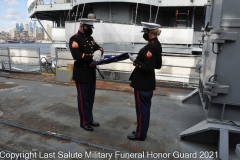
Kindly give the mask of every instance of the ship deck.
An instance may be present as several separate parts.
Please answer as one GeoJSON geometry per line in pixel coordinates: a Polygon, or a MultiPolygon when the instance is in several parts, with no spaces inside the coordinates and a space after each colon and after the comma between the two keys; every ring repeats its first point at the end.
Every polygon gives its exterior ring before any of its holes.
{"type": "MultiPolygon", "coordinates": [[[[79,127],[79,117],[77,109],[77,105],[76,90],[74,84],[65,84],[57,83],[55,77],[27,74],[12,74],[0,72],[0,112],[4,113],[0,117],[0,150],[8,151],[12,153],[25,153],[36,152],[38,157],[30,157],[33,159],[78,159],[75,157],[70,157],[70,153],[83,153],[82,159],[88,159],[85,155],[85,153],[96,151],[106,157],[108,153],[113,155],[112,159],[122,159],[115,157],[118,152],[158,153],[158,156],[153,157],[147,156],[143,158],[136,157],[131,159],[203,159],[212,160],[218,158],[201,158],[200,153],[204,151],[209,153],[218,151],[217,145],[181,140],[179,135],[183,131],[200,122],[205,119],[205,115],[201,106],[196,105],[182,104],[181,100],[193,90],[189,89],[157,86],[152,99],[151,117],[148,137],[144,142],[138,141],[131,141],[126,138],[136,127],[136,115],[134,105],[133,89],[126,83],[101,81],[97,81],[97,87],[93,113],[95,121],[99,122],[101,126],[96,128],[93,132],[87,132],[79,127]],[[187,158],[187,153],[197,153],[197,158],[192,157],[187,158]],[[61,153],[67,154],[65,158],[60,158],[61,153]],[[177,153],[186,158],[176,158],[177,153]]],[[[231,160],[237,159],[234,152],[234,148],[230,148],[230,155],[231,160]]],[[[109,157],[91,158],[94,159],[109,159],[109,157]]]]}

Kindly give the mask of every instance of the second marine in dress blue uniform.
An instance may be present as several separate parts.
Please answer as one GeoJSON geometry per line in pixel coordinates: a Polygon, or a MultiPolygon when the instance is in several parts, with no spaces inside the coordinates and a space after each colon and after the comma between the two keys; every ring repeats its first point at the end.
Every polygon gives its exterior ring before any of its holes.
{"type": "Polygon", "coordinates": [[[149,23],[142,22],[144,29],[144,37],[149,43],[138,52],[137,56],[129,55],[130,59],[135,67],[129,79],[131,82],[130,86],[134,88],[135,103],[137,118],[137,128],[135,132],[134,130],[132,135],[128,136],[128,139],[133,140],[137,140],[144,141],[147,137],[147,133],[149,125],[150,117],[151,100],[156,86],[155,69],[160,69],[162,64],[162,57],[161,55],[162,51],[162,47],[156,36],[160,34],[160,32],[158,29],[160,25],[149,23]]]}
{"type": "Polygon", "coordinates": [[[99,61],[101,56],[103,53],[103,49],[96,43],[91,35],[92,33],[92,24],[93,24],[92,20],[84,19],[80,26],[80,30],[76,34],[71,37],[69,42],[69,46],[72,56],[75,61],[74,62],[73,76],[72,79],[75,80],[77,90],[78,94],[78,110],[80,118],[80,126],[84,129],[88,131],[93,131],[92,126],[99,126],[100,123],[94,122],[92,110],[93,110],[94,99],[95,95],[96,83],[96,67],[91,67],[90,65],[93,61],[99,61]]]}

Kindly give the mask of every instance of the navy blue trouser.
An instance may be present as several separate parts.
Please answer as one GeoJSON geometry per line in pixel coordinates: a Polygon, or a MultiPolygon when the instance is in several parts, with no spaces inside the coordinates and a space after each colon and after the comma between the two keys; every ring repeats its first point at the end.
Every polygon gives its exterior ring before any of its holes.
{"type": "Polygon", "coordinates": [[[76,86],[78,94],[77,96],[78,104],[78,110],[80,118],[80,125],[87,126],[89,126],[92,121],[93,123],[93,113],[92,113],[94,101],[96,85],[96,81],[92,82],[76,82],[76,86]]]}
{"type": "Polygon", "coordinates": [[[137,129],[135,135],[135,136],[141,139],[145,139],[147,137],[147,133],[149,126],[150,116],[151,100],[153,95],[153,91],[141,91],[134,89],[135,103],[137,118],[137,129]]]}

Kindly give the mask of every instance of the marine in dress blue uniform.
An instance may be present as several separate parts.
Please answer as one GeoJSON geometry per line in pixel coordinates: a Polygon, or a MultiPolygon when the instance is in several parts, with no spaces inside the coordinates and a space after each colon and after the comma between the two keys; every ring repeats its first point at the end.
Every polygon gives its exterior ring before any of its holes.
{"type": "Polygon", "coordinates": [[[143,141],[147,138],[147,134],[149,126],[150,116],[151,101],[156,85],[155,73],[155,69],[160,69],[162,65],[162,48],[160,43],[157,37],[161,32],[161,30],[157,29],[161,26],[159,24],[142,22],[143,28],[143,38],[148,41],[148,44],[139,51],[137,55],[133,55],[129,54],[129,57],[135,67],[129,79],[131,82],[130,86],[134,88],[135,103],[137,118],[137,126],[136,130],[131,133],[133,134],[128,136],[128,139],[133,140],[138,140],[143,141]]]}
{"type": "Polygon", "coordinates": [[[90,64],[94,61],[99,61],[103,53],[103,49],[97,44],[91,35],[92,33],[93,23],[94,19],[80,19],[80,25],[78,33],[72,36],[69,41],[69,46],[72,56],[75,61],[74,62],[73,76],[72,79],[75,80],[78,95],[77,96],[78,106],[78,110],[80,118],[80,127],[88,131],[93,131],[92,126],[98,126],[101,124],[94,122],[93,115],[92,111],[94,102],[96,85],[96,66],[91,67],[90,64]]]}

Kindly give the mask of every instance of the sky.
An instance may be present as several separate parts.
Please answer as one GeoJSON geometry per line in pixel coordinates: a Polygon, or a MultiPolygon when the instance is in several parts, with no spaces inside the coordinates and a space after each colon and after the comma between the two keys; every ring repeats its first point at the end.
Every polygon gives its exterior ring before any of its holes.
{"type": "MultiPolygon", "coordinates": [[[[16,27],[16,23],[20,23],[19,24],[23,23],[23,25],[26,24],[30,24],[28,23],[32,20],[28,17],[28,0],[4,0],[0,0],[0,32],[3,31],[9,32],[10,30],[16,27]]],[[[52,22],[42,22],[43,25],[48,23],[48,24],[52,25],[52,22]]],[[[41,27],[40,26],[40,24],[36,20],[37,26],[41,27]]],[[[32,0],[29,0],[30,1],[32,0]]],[[[33,21],[32,22],[33,24],[33,21]]]]}

